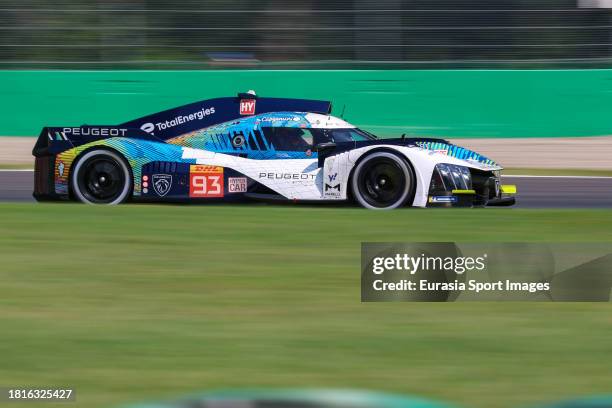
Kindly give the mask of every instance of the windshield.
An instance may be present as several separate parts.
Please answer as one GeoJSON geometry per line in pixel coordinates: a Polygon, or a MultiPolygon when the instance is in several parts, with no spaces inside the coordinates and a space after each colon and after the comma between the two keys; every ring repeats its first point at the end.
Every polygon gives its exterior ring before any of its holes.
{"type": "Polygon", "coordinates": [[[351,142],[372,140],[376,140],[375,136],[362,130],[355,128],[339,128],[337,129],[312,129],[313,133],[318,133],[318,137],[319,143],[330,142],[338,143],[343,142],[351,142]]]}

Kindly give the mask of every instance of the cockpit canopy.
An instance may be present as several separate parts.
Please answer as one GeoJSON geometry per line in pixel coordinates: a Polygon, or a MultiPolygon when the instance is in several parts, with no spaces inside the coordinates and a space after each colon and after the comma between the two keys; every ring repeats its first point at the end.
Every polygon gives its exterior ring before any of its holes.
{"type": "Polygon", "coordinates": [[[374,140],[374,137],[363,131],[357,128],[338,128],[334,129],[316,128],[299,128],[277,127],[262,127],[263,133],[268,141],[273,145],[276,150],[285,151],[295,151],[311,149],[319,143],[327,143],[331,142],[335,143],[346,142],[374,140]]]}
{"type": "Polygon", "coordinates": [[[364,141],[377,139],[372,135],[357,128],[343,120],[332,116],[313,113],[287,112],[276,112],[242,118],[238,120],[223,123],[193,132],[168,140],[167,142],[184,146],[228,154],[237,154],[243,157],[264,159],[285,158],[311,158],[316,157],[315,146],[321,143],[334,143],[364,141]]]}

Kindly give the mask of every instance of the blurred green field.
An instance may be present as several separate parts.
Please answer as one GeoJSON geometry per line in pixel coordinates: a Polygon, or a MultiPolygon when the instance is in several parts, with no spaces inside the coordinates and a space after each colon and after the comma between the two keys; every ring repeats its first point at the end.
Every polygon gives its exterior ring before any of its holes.
{"type": "Polygon", "coordinates": [[[376,212],[352,208],[325,208],[282,206],[143,206],[95,207],[71,204],[46,205],[0,204],[0,328],[0,386],[71,386],[77,389],[77,403],[69,406],[101,407],[133,401],[164,398],[197,391],[233,387],[333,387],[371,389],[421,395],[479,408],[514,407],[573,396],[611,391],[612,309],[609,304],[555,303],[360,304],[359,290],[360,241],[612,241],[612,211],[487,209],[483,210],[404,210],[376,212]]]}

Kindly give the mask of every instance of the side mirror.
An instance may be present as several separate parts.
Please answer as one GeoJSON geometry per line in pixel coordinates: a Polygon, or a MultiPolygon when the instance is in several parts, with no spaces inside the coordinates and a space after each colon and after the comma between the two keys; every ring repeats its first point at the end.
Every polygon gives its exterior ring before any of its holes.
{"type": "Polygon", "coordinates": [[[336,144],[333,142],[326,142],[324,143],[320,143],[316,145],[314,150],[320,155],[333,150],[336,148],[336,144]]]}
{"type": "Polygon", "coordinates": [[[336,149],[336,144],[332,142],[327,142],[325,143],[320,143],[316,145],[314,149],[318,154],[318,167],[323,167],[325,159],[336,149]]]}

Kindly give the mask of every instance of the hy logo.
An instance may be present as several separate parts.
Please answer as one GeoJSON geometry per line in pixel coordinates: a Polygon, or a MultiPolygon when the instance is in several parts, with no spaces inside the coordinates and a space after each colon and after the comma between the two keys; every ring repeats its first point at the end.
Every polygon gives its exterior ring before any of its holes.
{"type": "Polygon", "coordinates": [[[240,115],[254,115],[255,113],[255,109],[256,101],[253,99],[244,99],[240,101],[240,115]]]}
{"type": "Polygon", "coordinates": [[[155,128],[155,125],[152,123],[146,123],[142,125],[140,129],[150,134],[154,134],[153,132],[155,128]]]}
{"type": "Polygon", "coordinates": [[[156,193],[161,197],[165,196],[170,190],[172,185],[172,176],[165,174],[153,174],[152,177],[153,188],[156,193]]]}
{"type": "Polygon", "coordinates": [[[330,182],[331,182],[335,181],[337,177],[337,173],[333,173],[335,174],[329,174],[328,177],[330,182]]]}

